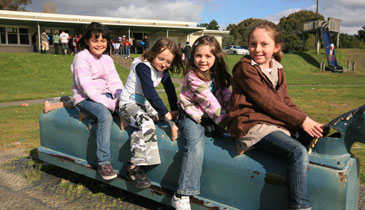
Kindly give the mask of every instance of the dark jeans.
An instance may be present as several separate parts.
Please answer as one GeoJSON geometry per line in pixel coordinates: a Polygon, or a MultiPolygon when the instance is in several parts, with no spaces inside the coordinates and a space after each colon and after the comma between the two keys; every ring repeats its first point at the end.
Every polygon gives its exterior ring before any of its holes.
{"type": "Polygon", "coordinates": [[[311,204],[309,200],[308,190],[307,183],[307,169],[309,162],[308,154],[306,149],[301,143],[280,131],[276,131],[269,134],[259,141],[255,146],[256,148],[260,148],[264,150],[277,156],[279,156],[288,160],[287,175],[288,184],[289,190],[289,203],[288,205],[289,209],[294,209],[298,210],[305,209],[311,209],[311,204]]]}
{"type": "Polygon", "coordinates": [[[79,103],[78,106],[82,109],[88,112],[91,116],[97,120],[96,140],[97,146],[96,153],[98,165],[101,165],[106,163],[110,163],[111,159],[110,144],[110,139],[113,120],[112,114],[107,107],[101,104],[87,99],[79,103]]]}
{"type": "Polygon", "coordinates": [[[59,54],[59,44],[58,43],[54,43],[54,54],[59,54]]]}

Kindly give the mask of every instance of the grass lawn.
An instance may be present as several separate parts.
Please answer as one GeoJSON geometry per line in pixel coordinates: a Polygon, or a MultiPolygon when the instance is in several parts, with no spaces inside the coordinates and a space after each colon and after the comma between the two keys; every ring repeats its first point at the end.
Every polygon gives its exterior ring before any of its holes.
{"type": "MultiPolygon", "coordinates": [[[[295,54],[284,54],[282,62],[285,68],[290,93],[295,103],[313,118],[321,122],[325,123],[342,113],[365,104],[365,50],[346,50],[337,50],[339,64],[346,67],[347,59],[351,57],[357,62],[357,71],[341,73],[319,72],[319,62],[325,57],[322,52],[318,57],[313,51],[295,54]]],[[[0,64],[3,68],[0,72],[0,82],[1,86],[0,97],[0,102],[19,100],[44,98],[65,95],[71,95],[72,79],[70,67],[74,56],[69,56],[32,53],[0,53],[0,64]]],[[[39,129],[38,120],[42,109],[41,105],[31,105],[27,107],[6,107],[0,108],[0,152],[15,147],[21,147],[29,151],[39,146],[39,129]]],[[[361,159],[361,170],[362,182],[365,183],[365,144],[358,144],[351,150],[361,159]]],[[[241,56],[226,56],[228,68],[231,69],[241,56]]],[[[121,79],[125,82],[129,71],[121,66],[117,66],[121,79]]],[[[167,101],[164,93],[163,95],[164,101],[167,101]]]]}
{"type": "MultiPolygon", "coordinates": [[[[0,74],[0,82],[1,86],[0,97],[0,102],[44,98],[66,95],[71,95],[72,81],[72,76],[70,66],[73,60],[73,56],[67,55],[40,54],[38,53],[0,53],[0,66],[2,66],[0,74]]],[[[117,64],[116,66],[118,71],[124,82],[128,75],[129,70],[125,69],[117,64]]]]}

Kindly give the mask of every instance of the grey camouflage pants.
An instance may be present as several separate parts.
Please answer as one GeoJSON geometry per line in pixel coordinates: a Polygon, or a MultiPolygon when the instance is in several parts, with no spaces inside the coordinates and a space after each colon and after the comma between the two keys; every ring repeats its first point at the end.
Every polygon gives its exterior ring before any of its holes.
{"type": "Polygon", "coordinates": [[[127,104],[122,104],[119,110],[120,114],[129,125],[137,129],[131,135],[130,139],[130,143],[131,157],[130,162],[135,165],[155,165],[161,163],[154,121],[153,119],[157,119],[158,114],[152,107],[148,102],[145,106],[139,104],[133,103],[125,103],[127,104]]]}

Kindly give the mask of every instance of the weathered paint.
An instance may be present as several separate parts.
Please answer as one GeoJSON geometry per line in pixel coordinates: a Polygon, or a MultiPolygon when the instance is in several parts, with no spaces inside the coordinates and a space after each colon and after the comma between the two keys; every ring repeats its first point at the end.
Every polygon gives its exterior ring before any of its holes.
{"type": "MultiPolygon", "coordinates": [[[[228,137],[223,137],[219,139],[206,138],[205,153],[201,185],[201,194],[192,199],[193,209],[279,209],[287,209],[287,199],[286,164],[285,160],[279,159],[258,150],[251,150],[242,155],[236,156],[234,141],[228,137]]],[[[339,129],[341,135],[333,136],[320,139],[310,156],[310,163],[308,171],[310,198],[313,204],[313,209],[330,210],[342,209],[351,210],[357,209],[359,178],[359,172],[358,160],[348,153],[348,147],[352,142],[348,142],[343,138],[347,135],[353,139],[357,136],[347,134],[345,127],[339,129]]],[[[96,147],[95,138],[95,125],[86,119],[80,122],[76,110],[63,108],[41,115],[40,121],[41,143],[39,149],[39,157],[44,161],[99,180],[103,181],[91,166],[95,164],[96,159],[95,154],[96,147]],[[86,129],[89,124],[92,130],[86,129]]],[[[159,125],[157,128],[162,164],[150,168],[147,173],[152,182],[152,188],[144,190],[138,190],[130,183],[121,178],[106,183],[154,200],[169,205],[172,193],[175,191],[181,162],[180,141],[172,142],[169,138],[169,132],[165,132],[164,126],[159,125]]],[[[123,178],[123,166],[128,161],[129,151],[129,136],[132,131],[128,128],[123,131],[114,123],[112,130],[111,141],[112,163],[113,167],[118,170],[123,178]]],[[[352,122],[343,123],[344,116],[343,120],[339,119],[334,126],[342,123],[346,127],[352,122]]],[[[362,124],[361,118],[356,117],[348,120],[358,119],[354,125],[362,124]]],[[[353,131],[361,136],[362,130],[353,131]]],[[[363,113],[358,115],[365,117],[363,113]]]]}

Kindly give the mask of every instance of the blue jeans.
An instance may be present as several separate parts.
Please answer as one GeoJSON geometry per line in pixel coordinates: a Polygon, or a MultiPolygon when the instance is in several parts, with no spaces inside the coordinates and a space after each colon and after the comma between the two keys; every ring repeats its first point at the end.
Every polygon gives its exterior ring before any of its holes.
{"type": "Polygon", "coordinates": [[[78,106],[90,114],[97,121],[96,140],[97,146],[96,150],[96,154],[98,165],[106,164],[111,162],[110,141],[111,131],[112,127],[113,119],[112,115],[108,108],[101,104],[87,99],[79,103],[78,106]]]}
{"type": "Polygon", "coordinates": [[[205,144],[204,127],[191,119],[185,113],[181,113],[179,121],[179,126],[181,133],[182,147],[183,151],[182,164],[179,178],[178,183],[177,193],[183,195],[196,195],[200,194],[200,179],[202,171],[205,144]]]}
{"type": "Polygon", "coordinates": [[[301,143],[280,131],[275,131],[262,138],[255,146],[256,148],[260,148],[268,152],[286,159],[288,160],[287,174],[287,178],[289,190],[289,203],[288,205],[289,209],[311,209],[311,204],[309,200],[308,190],[307,183],[307,169],[309,162],[308,154],[306,149],[301,143]]]}
{"type": "Polygon", "coordinates": [[[130,46],[125,46],[125,53],[128,58],[130,55],[130,46]]]}

